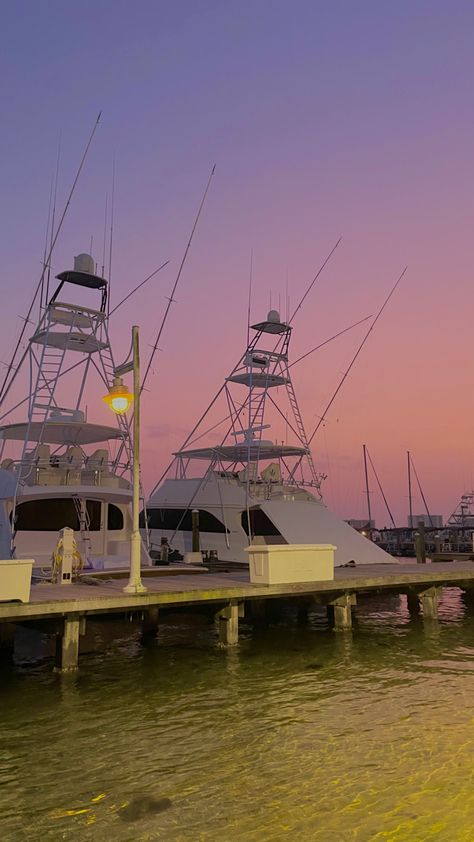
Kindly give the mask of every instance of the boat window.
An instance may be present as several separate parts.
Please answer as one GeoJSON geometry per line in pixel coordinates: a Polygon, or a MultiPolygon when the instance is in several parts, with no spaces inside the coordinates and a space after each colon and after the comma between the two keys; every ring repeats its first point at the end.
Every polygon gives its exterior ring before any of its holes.
{"type": "MultiPolygon", "coordinates": [[[[76,531],[80,530],[79,518],[73,498],[53,498],[46,499],[26,501],[19,504],[16,511],[16,531],[52,531],[56,532],[65,527],[70,527],[76,531]]],[[[88,528],[90,532],[100,530],[101,510],[101,501],[87,500],[86,506],[90,522],[88,528]]]]}
{"type": "Polygon", "coordinates": [[[124,522],[123,513],[120,508],[113,504],[109,503],[108,507],[107,526],[108,530],[122,530],[124,526],[124,522]]]}
{"type": "Polygon", "coordinates": [[[100,531],[101,525],[101,502],[97,500],[86,500],[86,506],[89,519],[89,523],[88,527],[89,531],[100,531]]]}
{"type": "MultiPolygon", "coordinates": [[[[190,509],[161,509],[156,508],[147,510],[149,529],[167,530],[192,531],[192,514],[190,509]]],[[[225,533],[226,529],[223,523],[211,513],[205,510],[199,510],[199,528],[201,532],[216,533],[225,533]]],[[[140,525],[144,527],[144,517],[142,512],[140,516],[140,525]]]]}
{"type": "MultiPolygon", "coordinates": [[[[281,536],[280,532],[264,511],[259,508],[253,508],[249,510],[252,535],[265,536],[281,536]]],[[[248,521],[247,511],[243,511],[241,517],[241,524],[247,536],[249,536],[248,521]]]]}

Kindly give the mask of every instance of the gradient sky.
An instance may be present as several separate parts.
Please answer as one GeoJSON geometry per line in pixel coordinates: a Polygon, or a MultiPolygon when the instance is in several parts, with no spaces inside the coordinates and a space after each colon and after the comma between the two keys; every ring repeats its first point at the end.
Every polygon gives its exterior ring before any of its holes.
{"type": "MultiPolygon", "coordinates": [[[[148,490],[240,354],[245,336],[250,250],[254,256],[253,318],[264,318],[270,303],[285,302],[287,278],[291,303],[295,304],[339,235],[343,241],[294,324],[293,353],[297,356],[343,327],[376,310],[406,263],[409,270],[314,442],[316,465],[329,474],[324,490],[327,503],[345,517],[365,515],[361,444],[367,443],[397,521],[406,522],[406,450],[410,448],[432,512],[449,515],[464,491],[474,485],[474,383],[472,357],[473,291],[474,9],[472,2],[342,2],[294,1],[182,2],[99,0],[92,2],[3,3],[1,40],[2,128],[0,136],[2,262],[0,360],[7,359],[40,272],[50,186],[61,132],[61,157],[58,206],[63,203],[95,117],[102,110],[102,120],[54,256],[54,270],[68,268],[74,253],[88,251],[92,235],[94,257],[101,263],[105,196],[110,191],[112,160],[117,159],[112,296],[115,303],[166,258],[171,266],[117,314],[112,333],[119,357],[128,351],[130,324],[139,323],[145,360],[162,315],[211,164],[218,164],[213,185],[166,328],[143,407],[143,473],[148,490]]],[[[363,327],[293,369],[307,428],[312,429],[363,334],[363,327]]],[[[379,526],[389,522],[373,481],[373,506],[379,526]]],[[[421,499],[415,496],[414,509],[422,511],[421,499]]]]}

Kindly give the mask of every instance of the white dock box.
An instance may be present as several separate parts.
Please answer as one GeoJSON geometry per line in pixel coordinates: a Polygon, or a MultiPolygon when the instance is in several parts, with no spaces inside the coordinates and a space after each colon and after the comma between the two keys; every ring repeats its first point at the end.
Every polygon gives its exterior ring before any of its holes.
{"type": "Polygon", "coordinates": [[[5,560],[0,560],[0,602],[9,601],[14,601],[29,602],[30,594],[32,571],[34,561],[30,559],[9,559],[5,560]]]}
{"type": "Polygon", "coordinates": [[[250,578],[251,583],[260,584],[285,584],[334,580],[334,554],[336,547],[331,544],[272,544],[268,545],[255,543],[244,550],[249,554],[250,578]]]}

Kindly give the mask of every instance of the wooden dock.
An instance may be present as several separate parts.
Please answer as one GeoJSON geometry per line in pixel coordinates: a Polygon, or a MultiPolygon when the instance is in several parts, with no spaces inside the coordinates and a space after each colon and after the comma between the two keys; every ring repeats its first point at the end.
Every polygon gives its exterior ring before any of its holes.
{"type": "Polygon", "coordinates": [[[295,601],[303,612],[314,602],[327,607],[329,620],[336,630],[349,630],[352,624],[351,609],[356,603],[358,594],[376,592],[407,593],[410,610],[419,610],[420,604],[425,619],[435,620],[437,616],[437,602],[440,589],[447,586],[474,589],[474,562],[463,561],[432,565],[399,563],[384,565],[370,565],[336,569],[334,581],[329,581],[267,586],[250,584],[248,570],[218,574],[202,573],[198,575],[165,575],[145,578],[147,593],[140,595],[127,595],[122,590],[127,579],[94,580],[90,578],[70,585],[33,584],[29,603],[0,603],[0,648],[8,647],[14,624],[32,624],[48,620],[57,638],[57,668],[64,671],[77,668],[80,636],[84,634],[87,617],[100,615],[141,613],[147,633],[157,631],[160,609],[181,606],[205,605],[213,612],[219,625],[219,638],[222,645],[229,646],[237,643],[239,617],[244,617],[246,610],[257,612],[269,600],[281,598],[295,601]]]}

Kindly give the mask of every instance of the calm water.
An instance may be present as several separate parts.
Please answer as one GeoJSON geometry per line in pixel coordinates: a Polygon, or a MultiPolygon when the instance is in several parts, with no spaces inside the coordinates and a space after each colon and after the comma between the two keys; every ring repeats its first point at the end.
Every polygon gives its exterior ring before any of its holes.
{"type": "Polygon", "coordinates": [[[473,842],[474,830],[474,608],[466,608],[458,589],[444,591],[438,626],[409,618],[403,597],[368,599],[358,609],[358,626],[350,635],[326,631],[322,617],[310,615],[308,626],[298,626],[290,612],[266,630],[244,626],[239,648],[222,652],[216,647],[213,627],[202,617],[176,626],[171,618],[161,627],[158,646],[141,647],[138,630],[123,625],[95,624],[88,633],[107,650],[83,655],[78,676],[63,678],[53,675],[46,651],[35,641],[37,659],[32,665],[25,634],[18,640],[16,665],[0,675],[0,836],[3,842],[50,840],[137,842],[148,840],[233,840],[318,840],[322,842],[384,840],[473,842]]]}

